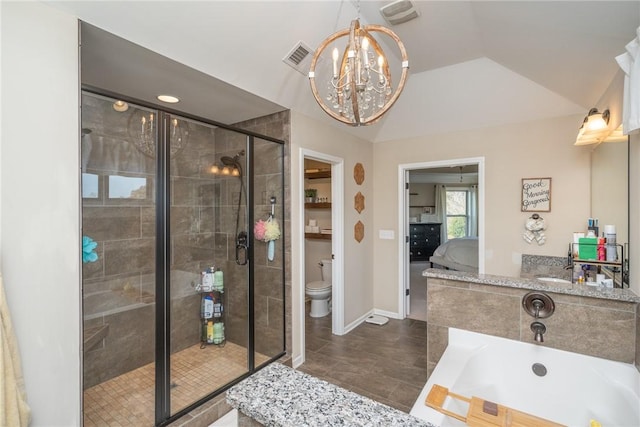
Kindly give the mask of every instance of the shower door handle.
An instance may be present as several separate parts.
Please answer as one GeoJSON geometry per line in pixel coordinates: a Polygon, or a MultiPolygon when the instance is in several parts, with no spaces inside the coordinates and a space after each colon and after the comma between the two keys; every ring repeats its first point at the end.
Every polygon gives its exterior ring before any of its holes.
{"type": "Polygon", "coordinates": [[[239,265],[246,265],[248,261],[247,233],[243,231],[238,234],[236,242],[236,263],[239,265]]]}

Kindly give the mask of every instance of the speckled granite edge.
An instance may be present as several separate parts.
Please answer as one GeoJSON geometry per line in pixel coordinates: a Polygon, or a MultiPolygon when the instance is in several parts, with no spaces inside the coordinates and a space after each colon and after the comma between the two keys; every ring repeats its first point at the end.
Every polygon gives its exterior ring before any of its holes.
{"type": "Polygon", "coordinates": [[[271,364],[229,389],[226,395],[227,403],[241,412],[268,427],[339,426],[380,426],[435,427],[435,426],[403,412],[320,379],[288,367],[276,362],[271,364]]]}
{"type": "Polygon", "coordinates": [[[474,283],[506,287],[550,292],[595,298],[628,302],[636,303],[640,303],[640,297],[628,289],[614,289],[575,284],[563,283],[544,282],[535,279],[519,278],[482,274],[429,268],[423,271],[422,275],[426,277],[469,282],[474,283]]]}

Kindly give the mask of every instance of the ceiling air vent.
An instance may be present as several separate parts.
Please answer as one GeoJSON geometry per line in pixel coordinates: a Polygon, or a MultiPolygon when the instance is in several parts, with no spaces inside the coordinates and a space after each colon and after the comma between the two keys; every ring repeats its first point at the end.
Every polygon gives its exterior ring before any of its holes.
{"type": "Polygon", "coordinates": [[[302,74],[308,76],[309,69],[313,52],[311,48],[303,42],[299,41],[293,48],[283,59],[283,62],[290,66],[302,74]]]}
{"type": "Polygon", "coordinates": [[[396,25],[404,23],[416,18],[420,15],[414,4],[409,0],[398,0],[380,8],[380,13],[387,22],[392,25],[396,25]]]}

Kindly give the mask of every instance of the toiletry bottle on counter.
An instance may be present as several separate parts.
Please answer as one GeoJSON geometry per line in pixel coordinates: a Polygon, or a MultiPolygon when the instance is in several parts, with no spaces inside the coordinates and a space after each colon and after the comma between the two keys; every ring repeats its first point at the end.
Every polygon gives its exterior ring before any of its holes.
{"type": "Polygon", "coordinates": [[[616,261],[617,259],[616,234],[616,230],[615,225],[605,225],[604,230],[606,242],[606,261],[616,261]]]}
{"type": "Polygon", "coordinates": [[[605,240],[607,240],[603,237],[599,237],[598,239],[597,248],[597,258],[599,261],[603,261],[606,259],[605,240]]]}

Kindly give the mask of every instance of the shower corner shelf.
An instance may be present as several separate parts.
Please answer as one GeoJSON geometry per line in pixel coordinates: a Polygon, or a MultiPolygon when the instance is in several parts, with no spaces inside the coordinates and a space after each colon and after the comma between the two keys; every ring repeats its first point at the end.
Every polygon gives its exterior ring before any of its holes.
{"type": "Polygon", "coordinates": [[[209,291],[199,291],[201,299],[201,306],[206,295],[211,295],[213,299],[213,310],[212,317],[208,318],[204,317],[201,310],[201,343],[200,348],[204,348],[211,345],[214,345],[222,347],[226,344],[226,336],[224,332],[224,311],[225,313],[224,304],[224,290],[213,290],[209,291]],[[219,342],[215,342],[215,329],[213,331],[213,342],[210,342],[208,338],[208,324],[210,320],[212,323],[212,328],[215,328],[216,324],[222,324],[222,337],[219,342]]]}

